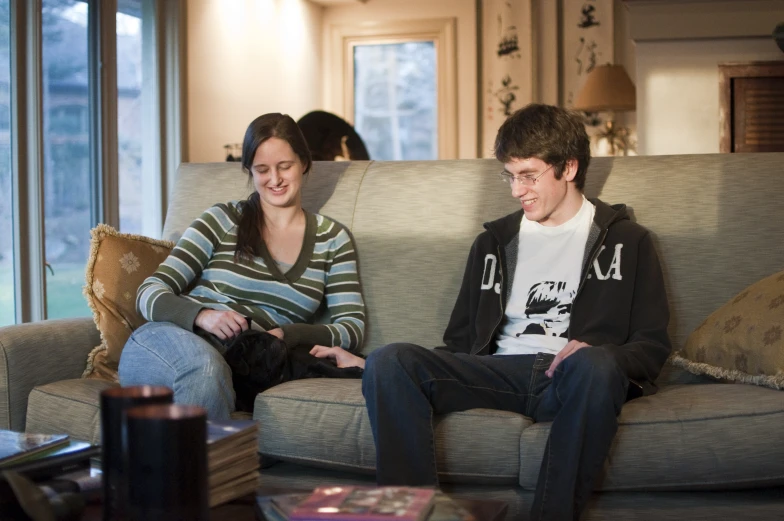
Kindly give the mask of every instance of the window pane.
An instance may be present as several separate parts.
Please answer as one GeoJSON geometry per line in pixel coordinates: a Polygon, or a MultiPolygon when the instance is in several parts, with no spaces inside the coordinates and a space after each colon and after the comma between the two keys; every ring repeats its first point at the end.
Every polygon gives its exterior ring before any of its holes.
{"type": "Polygon", "coordinates": [[[15,301],[13,263],[13,210],[10,144],[10,23],[9,0],[0,0],[0,326],[9,325],[15,323],[15,301]]]}
{"type": "Polygon", "coordinates": [[[141,0],[125,0],[118,3],[118,11],[116,17],[117,32],[118,136],[120,223],[121,230],[128,233],[143,234],[142,223],[142,113],[142,25],[141,0]]]}
{"type": "Polygon", "coordinates": [[[43,34],[44,183],[45,242],[46,260],[51,269],[47,271],[47,315],[49,319],[90,315],[82,290],[92,222],[91,210],[92,192],[90,156],[90,135],[88,91],[89,74],[88,63],[88,6],[86,2],[73,0],[42,0],[43,34]]]}
{"type": "Polygon", "coordinates": [[[376,45],[358,45],[354,47],[354,118],[355,128],[367,146],[370,157],[375,160],[425,160],[438,158],[436,87],[436,58],[434,41],[376,45]]]}

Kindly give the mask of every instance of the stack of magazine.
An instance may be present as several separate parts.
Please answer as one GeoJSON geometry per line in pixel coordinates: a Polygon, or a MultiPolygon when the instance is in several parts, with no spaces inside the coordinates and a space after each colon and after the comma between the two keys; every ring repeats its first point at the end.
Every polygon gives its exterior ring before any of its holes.
{"type": "Polygon", "coordinates": [[[23,478],[32,481],[51,498],[63,492],[79,493],[84,501],[100,500],[101,488],[100,474],[92,475],[92,461],[100,455],[100,447],[74,440],[65,434],[46,434],[24,433],[7,430],[0,430],[0,519],[16,519],[10,512],[19,512],[18,501],[10,483],[23,478]]]}
{"type": "Polygon", "coordinates": [[[208,482],[209,494],[209,506],[213,507],[255,492],[259,484],[259,463],[257,439],[258,426],[256,420],[207,421],[208,482]]]}
{"type": "Polygon", "coordinates": [[[52,479],[64,474],[90,468],[90,459],[98,457],[100,453],[100,448],[85,442],[73,440],[66,434],[45,434],[23,433],[6,430],[0,430],[0,471],[11,470],[21,473],[31,480],[38,481],[52,479]]]}

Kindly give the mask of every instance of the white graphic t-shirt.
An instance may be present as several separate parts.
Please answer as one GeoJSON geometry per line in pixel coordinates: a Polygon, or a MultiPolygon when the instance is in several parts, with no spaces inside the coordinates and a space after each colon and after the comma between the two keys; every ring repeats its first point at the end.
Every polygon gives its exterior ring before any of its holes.
{"type": "Polygon", "coordinates": [[[504,321],[496,339],[498,355],[547,353],[556,354],[566,345],[572,303],[578,287],[586,243],[595,212],[595,206],[583,197],[583,205],[573,218],[559,226],[549,227],[523,218],[520,230],[518,256],[510,298],[506,308],[504,321]]]}

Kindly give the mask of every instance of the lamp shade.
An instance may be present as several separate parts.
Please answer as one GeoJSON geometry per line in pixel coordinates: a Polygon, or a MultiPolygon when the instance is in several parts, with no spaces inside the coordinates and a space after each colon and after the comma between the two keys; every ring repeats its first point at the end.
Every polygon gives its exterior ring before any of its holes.
{"type": "Polygon", "coordinates": [[[588,75],[584,84],[573,105],[573,109],[589,112],[612,111],[625,111],[636,110],[636,89],[622,65],[605,64],[595,67],[588,75]]]}

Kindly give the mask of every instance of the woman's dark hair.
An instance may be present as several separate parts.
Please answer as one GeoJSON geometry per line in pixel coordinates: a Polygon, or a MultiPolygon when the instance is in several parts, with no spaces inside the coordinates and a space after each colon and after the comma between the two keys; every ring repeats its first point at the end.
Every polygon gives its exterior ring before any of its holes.
{"type": "Polygon", "coordinates": [[[585,177],[590,161],[590,143],[582,118],[578,113],[554,106],[539,104],[530,104],[514,112],[501,126],[496,137],[494,151],[496,158],[503,163],[516,159],[537,158],[551,165],[555,165],[554,172],[556,179],[561,179],[567,161],[574,159],[578,161],[578,169],[574,181],[577,188],[582,192],[585,182],[585,177]]]}
{"type": "MultiPolygon", "coordinates": [[[[269,113],[258,117],[251,122],[246,131],[243,141],[241,162],[243,171],[248,175],[251,183],[253,175],[251,168],[258,146],[274,136],[287,142],[304,166],[304,175],[310,171],[312,164],[311,154],[306,141],[296,122],[288,115],[277,113],[269,113]]],[[[237,232],[237,243],[234,257],[236,261],[245,260],[249,261],[255,256],[260,254],[263,239],[259,229],[259,225],[263,218],[259,193],[255,190],[241,205],[241,214],[237,232]]]]}

